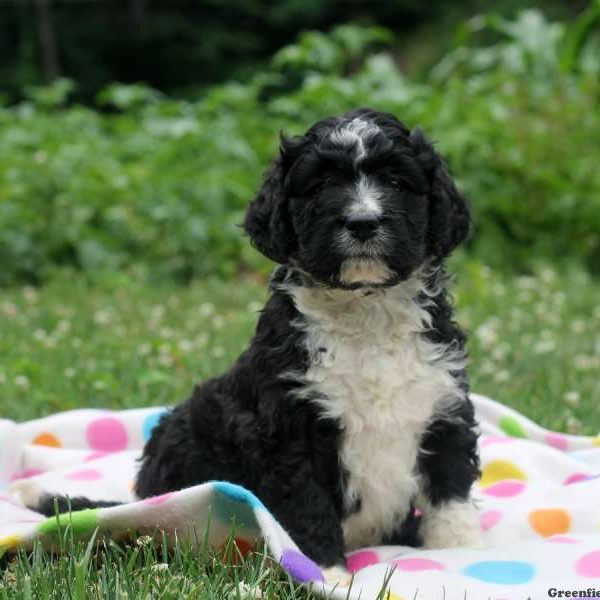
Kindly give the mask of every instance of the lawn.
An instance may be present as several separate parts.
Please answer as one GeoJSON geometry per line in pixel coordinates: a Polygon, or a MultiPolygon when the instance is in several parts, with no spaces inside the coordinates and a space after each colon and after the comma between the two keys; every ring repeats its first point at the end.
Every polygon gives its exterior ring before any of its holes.
{"type": "MultiPolygon", "coordinates": [[[[0,291],[0,416],[23,421],[62,410],[83,407],[122,408],[172,404],[185,398],[195,382],[225,370],[247,342],[266,294],[263,278],[246,276],[225,282],[218,280],[197,281],[183,288],[172,283],[147,283],[120,273],[89,278],[62,272],[43,288],[13,288],[0,291]]],[[[460,324],[470,331],[471,380],[473,389],[509,404],[545,426],[574,433],[597,434],[600,429],[600,413],[596,407],[600,396],[600,283],[575,267],[560,272],[543,266],[533,275],[504,274],[462,257],[453,266],[458,275],[454,291],[460,324]]],[[[306,593],[293,586],[275,567],[266,568],[262,553],[252,556],[235,569],[225,569],[217,556],[179,547],[166,568],[165,552],[142,542],[122,550],[108,542],[100,547],[87,565],[82,545],[61,560],[49,561],[39,548],[32,558],[12,561],[0,580],[0,598],[188,598],[254,597],[254,589],[261,589],[265,598],[306,597],[306,593]]]]}

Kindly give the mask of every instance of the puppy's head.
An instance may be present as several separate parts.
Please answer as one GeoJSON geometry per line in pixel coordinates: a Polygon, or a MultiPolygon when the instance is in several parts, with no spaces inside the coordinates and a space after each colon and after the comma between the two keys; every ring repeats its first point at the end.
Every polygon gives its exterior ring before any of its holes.
{"type": "Polygon", "coordinates": [[[303,135],[292,139],[282,138],[280,153],[266,173],[262,188],[249,207],[244,225],[253,244],[264,254],[276,262],[294,264],[323,284],[335,287],[355,288],[392,285],[406,278],[427,260],[444,258],[468,236],[470,220],[468,203],[457,189],[443,160],[419,130],[410,131],[392,115],[360,108],[337,118],[327,118],[317,123],[303,135]]]}

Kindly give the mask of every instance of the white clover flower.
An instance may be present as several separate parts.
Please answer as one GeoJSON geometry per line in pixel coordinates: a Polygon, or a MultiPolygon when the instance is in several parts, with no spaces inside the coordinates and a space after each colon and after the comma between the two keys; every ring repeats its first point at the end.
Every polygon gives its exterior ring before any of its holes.
{"type": "Polygon", "coordinates": [[[594,356],[578,355],[573,358],[573,363],[576,368],[583,371],[592,370],[600,367],[600,356],[594,356]]]}
{"type": "Polygon", "coordinates": [[[213,318],[212,323],[215,329],[219,329],[222,328],[225,323],[225,320],[223,316],[219,315],[218,315],[213,318]]]}
{"type": "Polygon", "coordinates": [[[261,589],[257,586],[251,586],[244,581],[240,581],[237,586],[237,594],[235,589],[230,593],[231,598],[240,598],[244,600],[249,599],[262,599],[263,595],[261,589]]]}
{"type": "Polygon", "coordinates": [[[552,340],[545,340],[537,342],[534,346],[533,351],[537,354],[546,354],[550,353],[554,351],[556,347],[556,343],[552,340]]]}
{"type": "Polygon", "coordinates": [[[16,305],[10,302],[5,302],[1,305],[0,309],[5,316],[9,318],[13,318],[18,314],[18,310],[16,305]]]}
{"type": "Polygon", "coordinates": [[[517,296],[517,302],[522,303],[526,303],[530,302],[533,298],[533,296],[532,292],[528,289],[522,289],[518,291],[517,296]]]}
{"type": "Polygon", "coordinates": [[[576,333],[583,333],[585,330],[586,325],[584,321],[580,319],[577,319],[571,322],[571,330],[576,333]]]}
{"type": "Polygon", "coordinates": [[[44,340],[47,336],[47,332],[43,329],[35,329],[33,333],[33,338],[38,341],[40,341],[44,340]]]}
{"type": "Polygon", "coordinates": [[[225,350],[223,347],[219,346],[215,346],[212,351],[212,355],[216,358],[222,358],[225,354],[225,350]]]}
{"type": "Polygon", "coordinates": [[[76,374],[76,369],[72,368],[73,367],[69,367],[65,369],[64,372],[65,377],[69,378],[73,378],[76,374]]]}
{"type": "Polygon", "coordinates": [[[509,371],[505,370],[502,370],[497,372],[494,376],[494,380],[497,382],[504,382],[509,380],[510,379],[510,375],[509,371]]]}
{"type": "Polygon", "coordinates": [[[215,308],[213,304],[208,303],[204,303],[199,306],[199,311],[201,315],[206,317],[211,315],[215,312],[215,308]]]}
{"type": "Polygon", "coordinates": [[[61,319],[58,323],[56,327],[56,333],[59,335],[63,335],[69,331],[70,331],[71,327],[71,323],[67,320],[65,319],[61,319]]]}
{"type": "Polygon", "coordinates": [[[566,402],[571,405],[574,406],[578,405],[580,401],[580,396],[579,392],[575,391],[569,391],[565,393],[563,397],[565,401],[566,402]]]}
{"type": "Polygon", "coordinates": [[[178,347],[182,352],[187,353],[191,352],[194,348],[194,345],[192,341],[187,339],[183,339],[178,342],[178,347]]]}
{"type": "Polygon", "coordinates": [[[162,327],[159,333],[161,337],[165,339],[169,339],[173,337],[174,333],[173,329],[169,327],[162,327]]]}
{"type": "Polygon", "coordinates": [[[538,287],[538,283],[536,279],[530,276],[519,276],[516,281],[517,287],[521,290],[533,290],[538,287]]]}
{"type": "Polygon", "coordinates": [[[162,319],[164,317],[166,308],[162,305],[154,305],[151,309],[151,315],[153,319],[158,320],[162,319]]]}
{"type": "Polygon", "coordinates": [[[104,381],[100,380],[95,380],[92,384],[93,388],[99,391],[106,389],[107,385],[104,381]]]}
{"type": "MultiPolygon", "coordinates": [[[[153,541],[152,537],[148,535],[144,535],[146,536],[141,536],[137,538],[136,543],[139,547],[151,545],[153,541]]],[[[163,563],[158,563],[161,564],[163,563]]]]}
{"type": "Polygon", "coordinates": [[[18,387],[26,388],[30,386],[30,382],[28,377],[23,375],[19,375],[14,378],[14,384],[18,387]]]}
{"type": "Polygon", "coordinates": [[[552,297],[554,303],[560,306],[564,305],[564,304],[566,300],[566,295],[564,292],[558,291],[560,292],[555,292],[552,297]]]}
{"type": "Polygon", "coordinates": [[[576,434],[580,432],[582,427],[582,423],[578,418],[573,415],[569,414],[566,418],[566,424],[568,433],[576,434]]]}
{"type": "Polygon", "coordinates": [[[24,298],[27,302],[31,304],[37,302],[39,295],[36,289],[30,286],[25,286],[22,290],[22,294],[24,298]]]}
{"type": "Polygon", "coordinates": [[[207,334],[206,333],[202,333],[195,338],[195,342],[198,347],[202,347],[206,345],[207,344],[209,339],[207,334]]]}
{"type": "Polygon", "coordinates": [[[41,164],[45,163],[46,162],[48,158],[47,153],[42,150],[37,150],[34,154],[34,159],[36,163],[41,164]]]}
{"type": "Polygon", "coordinates": [[[110,311],[105,309],[101,309],[94,312],[93,318],[96,323],[100,325],[104,325],[109,324],[112,320],[112,315],[110,311]]]}
{"type": "Polygon", "coordinates": [[[474,333],[478,340],[484,348],[491,348],[496,342],[498,338],[498,335],[494,321],[488,320],[477,327],[474,333]]]}
{"type": "Polygon", "coordinates": [[[498,345],[492,350],[492,354],[493,358],[499,361],[504,360],[510,351],[510,347],[508,343],[503,343],[498,345]]]}
{"type": "Polygon", "coordinates": [[[150,344],[146,342],[139,345],[137,350],[138,354],[142,356],[146,356],[150,354],[152,349],[151,344],[150,344]]]}
{"type": "Polygon", "coordinates": [[[170,355],[166,354],[160,354],[157,360],[158,364],[165,367],[169,367],[173,365],[173,359],[170,355]]]}
{"type": "Polygon", "coordinates": [[[503,284],[498,282],[493,285],[491,289],[493,295],[501,297],[505,296],[506,292],[506,288],[503,284]]]}
{"type": "Polygon", "coordinates": [[[489,361],[483,361],[479,369],[480,373],[485,375],[489,375],[493,374],[496,370],[496,366],[493,362],[489,361]]]}
{"type": "Polygon", "coordinates": [[[546,283],[551,283],[555,281],[557,276],[555,271],[553,269],[549,268],[544,268],[540,273],[540,277],[543,282],[546,283]]]}

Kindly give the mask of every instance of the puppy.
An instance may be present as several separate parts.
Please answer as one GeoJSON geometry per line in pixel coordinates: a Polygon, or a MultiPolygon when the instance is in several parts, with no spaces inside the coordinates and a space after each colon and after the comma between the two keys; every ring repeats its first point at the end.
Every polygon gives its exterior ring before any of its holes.
{"type": "Polygon", "coordinates": [[[279,265],[270,283],[270,295],[249,345],[229,371],[196,387],[191,398],[163,417],[145,448],[136,490],[142,498],[216,479],[238,483],[258,495],[306,554],[324,567],[345,565],[344,552],[362,546],[419,539],[432,548],[481,545],[478,519],[469,494],[479,471],[474,417],[465,371],[465,337],[452,319],[452,309],[445,290],[444,258],[468,236],[470,217],[468,203],[456,188],[445,164],[419,130],[410,131],[392,115],[361,108],[337,118],[323,119],[298,138],[282,140],[279,154],[265,176],[262,188],[247,210],[244,227],[255,247],[279,265]],[[422,510],[419,535],[415,537],[414,506],[422,510]]]}
{"type": "Polygon", "coordinates": [[[430,548],[481,545],[478,515],[470,498],[471,487],[479,473],[474,414],[465,371],[465,336],[452,319],[452,308],[446,292],[445,258],[467,237],[470,224],[469,204],[457,189],[444,162],[418,128],[410,131],[392,115],[364,108],[316,123],[303,136],[282,140],[279,154],[267,172],[262,187],[248,208],[244,228],[255,248],[279,265],[270,282],[270,298],[261,313],[253,339],[229,371],[196,387],[191,397],[161,418],[145,448],[135,489],[140,499],[214,480],[227,480],[244,486],[259,497],[308,556],[337,576],[345,565],[345,551],[382,543],[423,543],[430,548]]]}

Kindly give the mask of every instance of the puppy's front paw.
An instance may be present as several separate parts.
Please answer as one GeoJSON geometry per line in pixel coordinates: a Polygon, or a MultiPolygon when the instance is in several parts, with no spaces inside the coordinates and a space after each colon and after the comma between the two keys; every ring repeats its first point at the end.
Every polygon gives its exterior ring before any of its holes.
{"type": "Polygon", "coordinates": [[[425,548],[433,549],[459,548],[480,549],[485,548],[479,518],[479,514],[471,502],[455,502],[447,503],[437,508],[432,508],[423,515],[422,530],[425,548]]]}
{"type": "Polygon", "coordinates": [[[348,587],[352,580],[352,574],[343,567],[337,565],[331,567],[323,568],[322,570],[326,584],[339,587],[348,587]]]}

